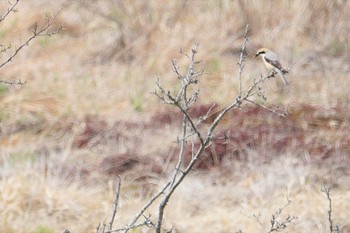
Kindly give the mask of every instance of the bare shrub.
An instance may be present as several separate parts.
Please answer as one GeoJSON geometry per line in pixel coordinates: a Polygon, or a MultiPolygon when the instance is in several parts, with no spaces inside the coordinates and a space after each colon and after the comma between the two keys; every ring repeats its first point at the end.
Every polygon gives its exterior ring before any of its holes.
{"type": "MultiPolygon", "coordinates": [[[[59,33],[63,29],[62,25],[56,28],[52,28],[56,18],[59,13],[59,10],[56,14],[52,15],[47,14],[45,17],[45,22],[41,24],[35,22],[31,32],[33,34],[23,41],[21,39],[18,45],[10,44],[5,44],[7,45],[0,44],[0,53],[5,55],[1,62],[0,60],[0,69],[4,67],[7,64],[13,61],[13,60],[24,47],[29,46],[30,42],[36,38],[46,36],[50,37],[59,33]]],[[[12,14],[18,12],[17,8],[16,8],[20,1],[21,0],[17,0],[11,4],[11,1],[8,2],[9,6],[7,10],[0,16],[0,24],[6,19],[12,14]]],[[[0,83],[3,83],[13,85],[18,84],[16,85],[21,85],[25,84],[25,80],[24,83],[19,77],[18,81],[12,81],[0,79],[0,83]]]]}
{"type": "MultiPolygon", "coordinates": [[[[245,55],[245,51],[248,41],[248,24],[244,34],[244,42],[241,51],[238,64],[238,81],[239,79],[238,95],[230,104],[220,111],[209,127],[205,128],[201,123],[213,114],[212,109],[214,105],[202,116],[197,119],[190,114],[190,110],[194,105],[198,99],[200,94],[200,89],[198,85],[204,73],[204,68],[199,67],[200,63],[197,59],[198,47],[198,43],[192,48],[190,54],[188,54],[181,50],[180,51],[188,60],[189,64],[185,73],[181,72],[176,60],[172,61],[173,70],[182,86],[175,92],[168,90],[162,85],[159,76],[156,82],[156,89],[154,93],[163,103],[171,105],[177,108],[182,114],[182,129],[181,134],[177,139],[180,148],[175,167],[167,181],[163,186],[140,210],[130,222],[124,227],[117,229],[111,229],[116,211],[115,207],[112,216],[107,232],[127,232],[132,229],[144,226],[155,229],[157,233],[164,231],[163,222],[164,218],[165,208],[177,188],[189,174],[199,160],[206,148],[211,147],[216,128],[227,112],[235,108],[241,108],[243,104],[247,103],[256,105],[279,116],[283,117],[287,115],[287,111],[281,111],[269,108],[265,105],[267,98],[261,85],[270,78],[274,77],[274,73],[265,76],[261,76],[257,79],[247,88],[243,87],[242,82],[244,69],[245,55]],[[145,215],[145,211],[159,199],[158,212],[156,219],[150,215],[145,215]],[[190,147],[191,158],[189,162],[185,163],[185,150],[190,147]]],[[[270,232],[285,228],[294,218],[288,218],[280,223],[277,219],[283,208],[274,215],[270,232]]],[[[96,232],[105,232],[106,226],[98,227],[96,232]]],[[[119,193],[119,187],[116,193],[115,204],[118,199],[119,193]]]]}

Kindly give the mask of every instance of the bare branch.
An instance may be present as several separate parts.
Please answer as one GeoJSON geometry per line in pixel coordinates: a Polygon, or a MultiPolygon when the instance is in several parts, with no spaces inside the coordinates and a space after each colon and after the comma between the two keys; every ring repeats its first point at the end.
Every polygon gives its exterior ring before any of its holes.
{"type": "Polygon", "coordinates": [[[125,233],[134,226],[135,226],[135,224],[138,220],[143,214],[148,207],[153,204],[153,203],[157,198],[163,194],[164,194],[164,191],[169,187],[170,183],[171,182],[167,182],[163,187],[163,188],[158,191],[145,205],[139,212],[131,222],[128,226],[129,228],[124,231],[125,233]]]}
{"type": "Polygon", "coordinates": [[[48,30],[50,29],[59,13],[61,12],[59,10],[54,16],[46,15],[45,20],[46,18],[46,23],[42,27],[38,27],[37,23],[36,25],[35,23],[34,28],[32,32],[33,33],[32,36],[31,36],[17,48],[14,51],[4,62],[0,64],[0,68],[1,68],[8,63],[11,62],[14,57],[26,46],[28,46],[31,41],[37,37],[42,36],[51,36],[57,34],[62,30],[63,26],[58,27],[56,30],[49,32],[48,30]]]}
{"type": "Polygon", "coordinates": [[[178,78],[179,80],[180,78],[180,80],[184,78],[180,73],[179,71],[179,67],[177,65],[176,59],[173,59],[172,62],[173,71],[177,74],[178,78]]]}
{"type": "Polygon", "coordinates": [[[280,223],[278,219],[282,212],[291,202],[288,198],[287,200],[287,203],[281,208],[278,209],[272,216],[271,223],[271,227],[268,233],[281,231],[282,230],[287,228],[289,224],[290,224],[297,218],[289,215],[281,222],[280,223]]]}
{"type": "Polygon", "coordinates": [[[182,111],[182,113],[185,115],[189,122],[191,126],[191,129],[197,134],[198,138],[199,139],[201,144],[204,144],[204,140],[196,125],[193,121],[191,117],[189,115],[187,111],[180,106],[179,105],[175,105],[182,111]]]}
{"type": "Polygon", "coordinates": [[[18,3],[20,0],[15,0],[15,1],[12,5],[9,1],[10,6],[7,10],[3,16],[0,16],[0,22],[1,22],[12,12],[14,13],[18,11],[15,9],[15,8],[18,3]]]}
{"type": "Polygon", "coordinates": [[[244,36],[244,41],[243,45],[241,49],[239,63],[238,61],[239,69],[239,76],[238,74],[239,82],[239,97],[243,96],[242,95],[242,75],[244,68],[245,64],[244,66],[245,57],[244,54],[247,42],[248,42],[248,38],[247,36],[249,24],[247,24],[245,29],[244,36]]]}
{"type": "Polygon", "coordinates": [[[161,99],[164,103],[174,105],[177,100],[172,96],[170,91],[167,91],[161,86],[159,77],[157,77],[156,85],[160,93],[156,92],[158,91],[156,89],[152,94],[156,95],[159,99],[161,99]]]}
{"type": "Polygon", "coordinates": [[[205,115],[201,116],[196,124],[197,127],[201,122],[202,122],[206,120],[210,117],[210,114],[213,109],[216,105],[214,102],[205,115]]]}
{"type": "Polygon", "coordinates": [[[108,230],[107,232],[111,232],[112,230],[113,225],[114,221],[117,211],[119,197],[121,184],[121,179],[119,175],[117,176],[118,178],[118,183],[115,193],[114,203],[113,208],[111,220],[110,219],[108,230]]]}
{"type": "Polygon", "coordinates": [[[14,81],[0,80],[0,84],[1,83],[12,85],[23,85],[27,83],[25,80],[23,83],[23,80],[22,82],[20,78],[18,81],[14,81]]]}
{"type": "Polygon", "coordinates": [[[134,229],[139,228],[145,226],[149,227],[150,228],[155,228],[155,224],[150,220],[150,216],[148,217],[147,217],[143,215],[143,216],[145,219],[144,221],[138,224],[134,224],[133,226],[129,226],[117,229],[112,230],[111,232],[120,232],[124,231],[124,232],[134,229]]]}
{"type": "MultiPolygon", "coordinates": [[[[170,91],[167,91],[160,85],[159,78],[157,78],[156,84],[161,94],[161,95],[156,91],[153,93],[165,103],[174,105],[180,109],[187,119],[191,126],[191,128],[197,135],[202,145],[204,141],[202,136],[198,130],[196,125],[188,114],[188,110],[198,98],[199,92],[198,90],[194,92],[190,98],[187,97],[187,90],[188,86],[196,82],[196,78],[202,74],[202,71],[196,72],[194,70],[194,64],[199,63],[195,60],[195,56],[198,48],[198,44],[196,44],[192,50],[192,56],[186,55],[191,61],[187,72],[186,76],[181,75],[179,71],[179,67],[177,65],[176,60],[172,60],[173,69],[182,83],[182,86],[176,97],[172,96],[170,91]]],[[[184,54],[181,49],[180,53],[184,54]]],[[[184,134],[181,138],[185,138],[184,134]]]]}
{"type": "Polygon", "coordinates": [[[278,111],[279,110],[272,109],[262,104],[260,104],[256,102],[249,99],[245,99],[245,101],[246,101],[260,107],[265,109],[266,110],[275,114],[281,117],[285,117],[289,114],[288,109],[286,111],[282,112],[278,111]]]}
{"type": "Polygon", "coordinates": [[[178,173],[179,172],[184,159],[185,148],[186,142],[187,126],[188,117],[185,115],[183,119],[182,132],[182,138],[180,146],[179,157],[174,171],[173,178],[172,178],[170,187],[171,189],[176,180],[178,173]]]}
{"type": "Polygon", "coordinates": [[[331,187],[327,187],[325,186],[320,190],[325,193],[327,197],[329,205],[328,215],[329,227],[329,231],[330,233],[337,232],[335,233],[340,233],[340,226],[337,224],[334,228],[334,225],[332,215],[332,206],[331,191],[331,187]]]}
{"type": "MultiPolygon", "coordinates": [[[[275,73],[274,72],[265,76],[261,76],[258,80],[254,80],[253,84],[251,85],[247,91],[244,96],[238,96],[235,101],[228,105],[223,109],[216,111],[209,116],[211,116],[218,113],[219,111],[219,114],[214,121],[210,128],[209,127],[208,135],[212,135],[213,132],[221,120],[226,114],[229,111],[234,108],[239,108],[245,100],[246,101],[255,104],[269,111],[274,113],[272,109],[270,109],[264,105],[256,103],[256,102],[249,99],[251,97],[255,95],[257,95],[261,92],[261,88],[258,86],[263,83],[268,79],[273,78],[275,73]]],[[[285,117],[287,115],[287,111],[286,113],[281,113],[277,114],[277,115],[285,117]]],[[[266,100],[266,97],[263,97],[264,100],[266,100]]]]}

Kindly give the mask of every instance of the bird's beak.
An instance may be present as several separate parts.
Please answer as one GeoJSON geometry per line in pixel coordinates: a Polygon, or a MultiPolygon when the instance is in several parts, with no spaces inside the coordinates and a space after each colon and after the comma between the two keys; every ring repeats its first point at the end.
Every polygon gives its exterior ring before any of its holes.
{"type": "Polygon", "coordinates": [[[255,57],[258,57],[259,55],[259,53],[257,53],[256,52],[255,57]]]}

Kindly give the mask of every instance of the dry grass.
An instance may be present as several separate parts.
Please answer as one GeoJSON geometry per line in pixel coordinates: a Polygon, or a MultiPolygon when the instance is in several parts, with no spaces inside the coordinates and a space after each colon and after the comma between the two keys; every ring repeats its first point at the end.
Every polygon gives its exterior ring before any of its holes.
{"type": "MultiPolygon", "coordinates": [[[[245,88],[256,77],[265,71],[259,60],[254,59],[254,53],[259,46],[269,47],[278,52],[285,67],[297,62],[288,76],[291,86],[284,90],[278,79],[269,81],[265,86],[269,105],[287,105],[292,115],[289,119],[282,119],[260,112],[248,105],[238,114],[233,112],[220,127],[220,133],[230,130],[232,137],[227,145],[217,142],[208,156],[218,156],[219,162],[197,170],[177,191],[167,210],[165,222],[169,227],[174,226],[177,232],[234,232],[240,229],[244,232],[268,232],[271,214],[286,203],[286,194],[292,202],[282,213],[299,217],[287,230],[291,232],[328,232],[327,213],[328,204],[325,196],[320,190],[324,184],[333,184],[334,218],[336,223],[349,228],[350,142],[348,132],[350,127],[349,64],[350,3],[346,1],[302,1],[221,1],[135,1],[127,3],[101,0],[99,4],[89,3],[97,13],[74,2],[65,5],[56,24],[64,24],[65,32],[51,38],[39,38],[16,57],[14,61],[1,70],[1,78],[8,80],[20,79],[29,82],[23,86],[0,86],[0,232],[63,232],[66,228],[73,232],[92,232],[99,222],[107,222],[112,206],[115,174],[122,174],[123,182],[120,213],[115,224],[122,226],[162,183],[163,177],[172,166],[172,158],[177,152],[175,141],[178,134],[180,117],[150,94],[153,90],[157,73],[163,84],[173,90],[178,86],[176,77],[171,71],[171,59],[177,59],[181,66],[187,62],[177,51],[182,47],[185,52],[196,42],[200,43],[199,56],[209,74],[202,77],[200,105],[214,102],[223,106],[237,96],[238,57],[245,25],[250,24],[248,50],[244,79],[245,88]],[[252,216],[260,214],[260,223],[252,216]]],[[[28,35],[35,21],[41,21],[46,12],[56,12],[61,5],[38,0],[21,1],[16,14],[10,16],[0,27],[1,44],[17,43],[28,35]]],[[[7,9],[6,3],[1,3],[1,9],[7,9]]]]}

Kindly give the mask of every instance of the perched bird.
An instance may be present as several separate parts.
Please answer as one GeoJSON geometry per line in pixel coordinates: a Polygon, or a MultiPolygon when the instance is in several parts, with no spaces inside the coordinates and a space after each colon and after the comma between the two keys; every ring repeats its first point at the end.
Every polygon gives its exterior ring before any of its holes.
{"type": "Polygon", "coordinates": [[[288,73],[288,71],[284,69],[283,68],[279,61],[277,54],[273,52],[266,48],[262,48],[257,51],[255,56],[261,56],[264,63],[266,67],[269,71],[274,70],[278,73],[282,80],[285,85],[287,85],[289,84],[287,80],[285,79],[284,74],[288,73]]]}

